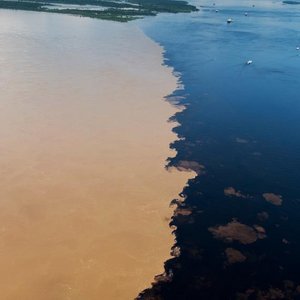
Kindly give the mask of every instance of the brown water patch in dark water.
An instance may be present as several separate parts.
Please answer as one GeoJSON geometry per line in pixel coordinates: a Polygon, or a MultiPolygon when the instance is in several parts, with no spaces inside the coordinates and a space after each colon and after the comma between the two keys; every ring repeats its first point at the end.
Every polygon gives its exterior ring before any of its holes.
{"type": "Polygon", "coordinates": [[[227,242],[238,241],[243,244],[250,244],[255,242],[260,237],[256,231],[251,227],[247,225],[241,223],[237,221],[233,220],[234,221],[227,223],[229,224],[214,227],[210,227],[209,230],[214,236],[215,238],[220,239],[221,239],[227,242]]]}
{"type": "Polygon", "coordinates": [[[244,195],[239,191],[232,187],[229,187],[224,189],[224,194],[227,196],[234,196],[242,198],[246,198],[248,197],[244,195]]]}
{"type": "Polygon", "coordinates": [[[246,260],[246,256],[245,256],[238,250],[231,248],[226,248],[225,251],[225,253],[227,257],[228,263],[231,264],[242,262],[246,260]]]}
{"type": "Polygon", "coordinates": [[[265,200],[272,204],[277,206],[281,206],[282,204],[282,197],[281,195],[277,195],[273,193],[264,193],[263,196],[265,200]]]}

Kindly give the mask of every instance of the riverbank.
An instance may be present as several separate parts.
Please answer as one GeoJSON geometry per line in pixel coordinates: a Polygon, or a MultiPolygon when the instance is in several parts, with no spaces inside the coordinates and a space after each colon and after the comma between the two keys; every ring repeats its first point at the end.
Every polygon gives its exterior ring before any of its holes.
{"type": "Polygon", "coordinates": [[[122,1],[100,0],[58,0],[54,1],[50,0],[42,1],[35,1],[37,0],[30,1],[0,0],[0,9],[31,11],[53,13],[100,19],[109,20],[120,22],[126,22],[142,18],[146,16],[155,16],[160,13],[188,13],[197,10],[196,7],[189,4],[185,1],[171,0],[140,0],[122,1]]]}

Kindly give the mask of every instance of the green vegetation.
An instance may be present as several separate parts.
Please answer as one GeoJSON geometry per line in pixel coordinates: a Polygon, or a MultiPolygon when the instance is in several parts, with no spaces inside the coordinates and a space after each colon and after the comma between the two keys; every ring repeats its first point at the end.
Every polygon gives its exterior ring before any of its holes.
{"type": "Polygon", "coordinates": [[[284,4],[298,5],[300,5],[300,2],[298,1],[283,1],[284,4]]]}
{"type": "Polygon", "coordinates": [[[75,15],[79,16],[125,22],[146,16],[154,16],[160,13],[186,13],[196,11],[196,7],[189,5],[186,1],[172,0],[126,0],[122,1],[104,0],[43,0],[45,1],[37,0],[28,1],[20,0],[0,0],[0,9],[9,9],[33,11],[38,11],[55,13],[75,15]],[[86,5],[91,5],[94,7],[89,7],[86,5]]]}
{"type": "Polygon", "coordinates": [[[14,9],[27,10],[31,10],[38,11],[42,9],[43,4],[39,3],[25,2],[18,2],[12,1],[6,0],[8,1],[0,1],[0,8],[14,9]]]}
{"type": "Polygon", "coordinates": [[[189,12],[196,11],[197,10],[195,6],[189,5],[186,1],[166,0],[131,0],[130,2],[138,5],[144,8],[145,9],[152,11],[160,12],[175,13],[183,12],[187,13],[189,12]]]}

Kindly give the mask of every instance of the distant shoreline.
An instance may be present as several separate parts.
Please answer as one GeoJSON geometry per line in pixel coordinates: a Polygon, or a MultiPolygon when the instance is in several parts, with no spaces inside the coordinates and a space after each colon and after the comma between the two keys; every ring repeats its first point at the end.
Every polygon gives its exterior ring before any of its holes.
{"type": "Polygon", "coordinates": [[[61,0],[53,1],[49,0],[43,1],[30,1],[0,0],[0,9],[6,9],[41,12],[64,14],[72,15],[76,16],[93,18],[121,22],[126,22],[142,18],[146,16],[155,16],[160,13],[187,13],[197,11],[197,8],[185,1],[165,0],[160,1],[152,0],[147,0],[139,1],[135,0],[128,2],[122,2],[86,0],[61,0]],[[88,8],[87,5],[92,5],[94,8],[88,8]]]}

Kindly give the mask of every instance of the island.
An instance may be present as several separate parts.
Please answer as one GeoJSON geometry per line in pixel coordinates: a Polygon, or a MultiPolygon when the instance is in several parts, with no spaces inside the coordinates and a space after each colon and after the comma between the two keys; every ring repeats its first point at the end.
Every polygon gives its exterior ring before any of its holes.
{"type": "Polygon", "coordinates": [[[107,0],[56,0],[54,1],[50,0],[40,1],[36,0],[30,1],[0,0],[0,9],[6,9],[23,10],[54,13],[76,15],[82,17],[86,17],[109,20],[122,22],[126,22],[148,16],[154,16],[160,13],[187,13],[197,11],[197,8],[185,1],[169,0],[129,0],[122,1],[118,0],[117,1],[107,0]]]}

